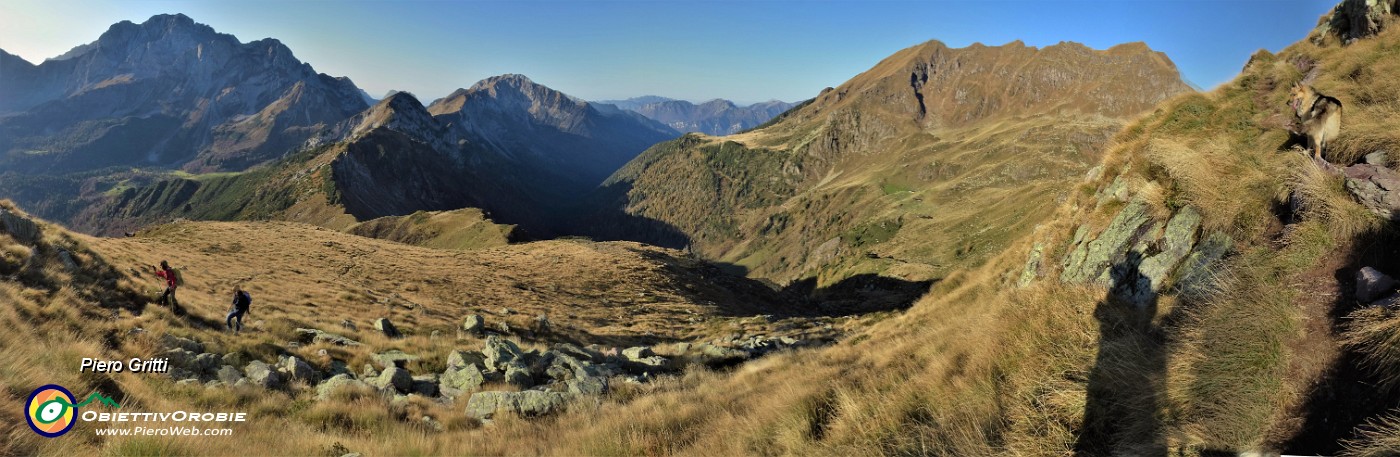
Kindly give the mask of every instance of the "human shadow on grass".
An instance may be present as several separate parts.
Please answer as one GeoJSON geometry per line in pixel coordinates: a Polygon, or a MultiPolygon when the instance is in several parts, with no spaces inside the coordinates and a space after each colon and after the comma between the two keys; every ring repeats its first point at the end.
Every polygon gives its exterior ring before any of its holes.
{"type": "Polygon", "coordinates": [[[1126,258],[1111,268],[1111,290],[1095,307],[1094,316],[1099,322],[1098,353],[1088,377],[1084,417],[1074,448],[1075,455],[1090,456],[1129,455],[1144,456],[1167,456],[1164,427],[1159,413],[1165,397],[1167,360],[1164,332],[1154,321],[1157,310],[1158,296],[1152,289],[1149,280],[1139,271],[1143,258],[1138,252],[1129,252],[1126,258]]]}

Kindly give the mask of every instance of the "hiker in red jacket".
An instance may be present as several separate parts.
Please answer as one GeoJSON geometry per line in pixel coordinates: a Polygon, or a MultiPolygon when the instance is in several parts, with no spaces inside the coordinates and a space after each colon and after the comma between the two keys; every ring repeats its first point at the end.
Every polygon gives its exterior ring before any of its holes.
{"type": "Polygon", "coordinates": [[[156,276],[165,280],[167,287],[157,302],[173,307],[178,305],[178,301],[175,297],[176,290],[179,285],[179,278],[175,270],[170,267],[167,261],[162,260],[159,268],[153,266],[152,268],[156,270],[156,276]]]}

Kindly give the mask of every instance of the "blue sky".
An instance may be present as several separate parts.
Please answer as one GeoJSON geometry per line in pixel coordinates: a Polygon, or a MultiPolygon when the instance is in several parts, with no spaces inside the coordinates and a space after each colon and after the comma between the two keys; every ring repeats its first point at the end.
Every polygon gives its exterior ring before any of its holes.
{"type": "Polygon", "coordinates": [[[352,1],[302,0],[69,2],[49,0],[7,0],[0,4],[0,47],[36,63],[96,38],[112,24],[124,20],[141,22],[155,14],[180,12],[245,42],[266,37],[278,38],[320,72],[349,77],[374,97],[393,89],[410,91],[427,101],[495,74],[522,73],[543,84],[585,99],[608,99],[653,94],[700,101],[720,97],[749,103],[771,99],[794,101],[812,97],[825,87],[838,85],[900,49],[935,38],[958,48],[976,42],[997,45],[1019,39],[1034,47],[1075,40],[1100,50],[1121,42],[1142,41],[1171,57],[1188,80],[1207,89],[1231,79],[1255,49],[1278,50],[1301,39],[1338,0],[1104,1],[702,1],[352,1]]]}

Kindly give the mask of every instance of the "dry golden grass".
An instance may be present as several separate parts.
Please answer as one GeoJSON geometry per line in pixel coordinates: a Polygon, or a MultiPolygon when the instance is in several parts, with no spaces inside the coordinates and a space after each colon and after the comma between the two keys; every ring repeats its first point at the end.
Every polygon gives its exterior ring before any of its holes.
{"type": "Polygon", "coordinates": [[[1400,454],[1400,415],[1393,414],[1375,419],[1366,424],[1358,434],[1357,439],[1345,441],[1345,450],[1342,455],[1349,457],[1375,457],[1392,456],[1400,454]]]}

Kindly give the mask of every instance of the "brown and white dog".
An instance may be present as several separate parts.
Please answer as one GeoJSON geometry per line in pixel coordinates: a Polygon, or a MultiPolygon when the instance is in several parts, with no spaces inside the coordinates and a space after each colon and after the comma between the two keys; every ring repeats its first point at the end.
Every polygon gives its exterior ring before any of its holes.
{"type": "Polygon", "coordinates": [[[1339,133],[1343,108],[1341,103],[1338,99],[1319,93],[1310,85],[1297,84],[1293,87],[1288,104],[1297,116],[1301,133],[1307,137],[1313,158],[1317,160],[1323,160],[1323,152],[1328,142],[1334,139],[1339,133]]]}

